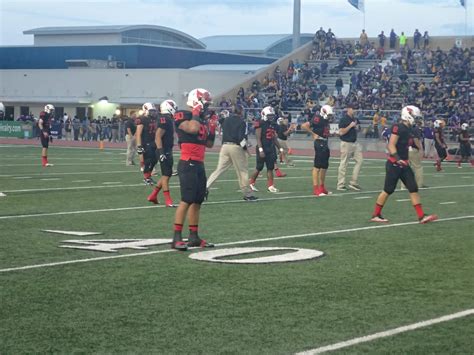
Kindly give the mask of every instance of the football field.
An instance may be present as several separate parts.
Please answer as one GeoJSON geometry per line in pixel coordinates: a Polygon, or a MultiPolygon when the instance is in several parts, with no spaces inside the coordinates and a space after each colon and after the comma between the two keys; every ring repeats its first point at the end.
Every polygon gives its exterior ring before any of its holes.
{"type": "MultiPolygon", "coordinates": [[[[448,162],[440,173],[428,162],[424,163],[425,183],[430,188],[419,190],[425,212],[438,214],[440,220],[424,225],[419,224],[407,192],[398,190],[391,196],[383,211],[390,224],[369,223],[376,197],[383,187],[385,168],[384,160],[364,160],[359,183],[363,191],[336,192],[338,158],[331,158],[326,185],[334,194],[324,197],[312,197],[311,157],[294,157],[296,167],[281,167],[289,176],[275,179],[279,194],[266,193],[266,178],[257,179],[259,202],[243,202],[234,170],[230,169],[217,180],[201,210],[200,236],[216,244],[215,252],[227,248],[228,254],[206,261],[192,259],[206,256],[199,248],[179,253],[169,248],[175,210],[145,201],[152,188],[144,185],[138,167],[125,167],[125,151],[120,149],[49,148],[51,168],[41,168],[40,147],[0,146],[0,189],[7,197],[0,197],[0,354],[37,353],[273,354],[321,353],[330,351],[335,354],[472,354],[474,321],[474,170],[466,165],[461,170],[448,162]],[[260,248],[244,255],[235,248],[260,248]],[[280,262],[286,256],[292,261],[280,262]]],[[[210,152],[206,158],[207,176],[216,168],[218,155],[210,152]]],[[[170,191],[175,203],[179,201],[178,177],[172,177],[170,191]]],[[[248,165],[252,171],[256,160],[252,156],[248,165]]]]}

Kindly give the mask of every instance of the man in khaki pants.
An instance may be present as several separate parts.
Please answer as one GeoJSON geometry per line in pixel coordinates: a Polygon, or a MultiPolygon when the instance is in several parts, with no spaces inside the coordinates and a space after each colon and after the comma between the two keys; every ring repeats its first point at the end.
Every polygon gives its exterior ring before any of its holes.
{"type": "Polygon", "coordinates": [[[125,138],[127,143],[126,164],[127,166],[134,165],[135,165],[134,158],[136,154],[136,150],[137,150],[135,137],[136,127],[135,123],[136,115],[134,112],[131,117],[127,120],[125,125],[126,129],[126,136],[125,138]]]}
{"type": "Polygon", "coordinates": [[[228,110],[223,110],[220,114],[220,122],[223,133],[222,147],[219,156],[218,165],[216,169],[207,180],[207,192],[216,179],[232,165],[235,169],[239,182],[240,189],[242,190],[244,200],[249,201],[254,201],[258,199],[254,194],[249,185],[248,168],[248,162],[246,124],[243,118],[243,108],[240,106],[235,106],[235,113],[231,115],[228,110]]]}
{"type": "Polygon", "coordinates": [[[356,128],[358,121],[354,116],[353,108],[349,106],[346,111],[346,112],[339,122],[339,133],[341,141],[340,150],[340,165],[338,171],[338,175],[337,190],[342,191],[346,191],[345,179],[347,166],[351,157],[353,157],[355,164],[350,182],[348,187],[356,191],[362,190],[358,183],[358,177],[361,167],[363,161],[363,157],[361,147],[359,143],[357,143],[357,133],[356,128]]]}

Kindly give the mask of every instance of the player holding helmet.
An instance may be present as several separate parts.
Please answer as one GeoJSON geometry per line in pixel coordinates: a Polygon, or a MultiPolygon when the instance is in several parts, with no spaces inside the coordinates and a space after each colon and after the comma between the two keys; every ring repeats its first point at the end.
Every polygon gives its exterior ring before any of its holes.
{"type": "Polygon", "coordinates": [[[198,88],[191,91],[188,95],[187,105],[191,110],[176,111],[174,118],[181,151],[181,156],[178,165],[178,171],[181,193],[181,200],[175,214],[174,227],[174,235],[171,247],[175,249],[183,251],[190,247],[213,247],[214,245],[199,237],[198,228],[201,206],[206,194],[206,184],[207,180],[204,166],[205,148],[211,148],[214,144],[217,119],[209,119],[210,114],[208,108],[212,100],[211,95],[207,90],[198,88]],[[186,244],[182,239],[182,228],[187,215],[190,235],[186,244]]]}
{"type": "Polygon", "coordinates": [[[142,107],[143,114],[138,118],[136,123],[137,127],[136,133],[137,153],[143,156],[143,160],[144,164],[143,169],[144,183],[148,185],[156,184],[151,177],[153,169],[157,162],[156,155],[156,146],[155,139],[157,127],[157,121],[158,111],[153,103],[145,103],[142,107]]]}
{"type": "Polygon", "coordinates": [[[420,197],[418,193],[418,188],[413,171],[408,163],[409,153],[409,148],[412,144],[413,139],[411,127],[421,115],[420,109],[415,106],[405,106],[401,112],[401,122],[392,126],[390,139],[388,145],[389,157],[386,163],[386,173],[384,189],[378,196],[371,221],[374,222],[389,222],[381,215],[381,211],[390,195],[394,192],[399,179],[403,182],[409,192],[411,201],[416,211],[420,223],[424,224],[435,220],[439,217],[435,215],[425,215],[420,202],[420,197]]]}
{"type": "Polygon", "coordinates": [[[54,165],[48,162],[48,153],[49,143],[51,139],[50,132],[51,125],[51,121],[54,117],[54,113],[55,109],[52,104],[46,104],[43,111],[40,113],[40,117],[38,122],[38,126],[40,130],[40,138],[42,146],[42,167],[50,167],[54,165]]]}
{"type": "Polygon", "coordinates": [[[173,172],[173,158],[172,151],[174,143],[174,115],[177,109],[176,103],[172,100],[166,100],[161,103],[160,108],[161,115],[158,121],[158,126],[155,137],[156,151],[156,159],[160,164],[162,176],[153,190],[153,191],[148,197],[148,201],[158,205],[158,194],[162,188],[165,198],[165,205],[168,207],[174,207],[169,190],[169,180],[173,172]]]}
{"type": "Polygon", "coordinates": [[[274,119],[276,117],[275,112],[272,106],[265,106],[261,112],[261,119],[256,121],[254,125],[256,130],[257,147],[256,148],[256,169],[249,180],[250,188],[254,191],[258,191],[255,186],[255,182],[260,172],[266,164],[267,172],[267,189],[269,192],[276,193],[280,191],[273,185],[273,171],[275,168],[275,164],[277,157],[275,146],[281,151],[283,151],[278,142],[276,134],[278,127],[274,119]]]}
{"type": "Polygon", "coordinates": [[[325,105],[321,107],[319,114],[315,114],[310,122],[306,122],[300,127],[310,133],[311,133],[314,140],[314,151],[315,149],[314,166],[312,171],[313,187],[313,194],[317,196],[325,196],[331,193],[325,188],[325,178],[329,162],[330,152],[328,144],[329,130],[329,122],[334,116],[333,108],[329,105],[325,105]]]}

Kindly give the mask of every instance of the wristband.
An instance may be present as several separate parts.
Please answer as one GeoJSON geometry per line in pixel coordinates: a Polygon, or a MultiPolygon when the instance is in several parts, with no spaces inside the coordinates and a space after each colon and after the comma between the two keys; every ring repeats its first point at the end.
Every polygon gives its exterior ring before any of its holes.
{"type": "Polygon", "coordinates": [[[258,148],[259,152],[263,152],[263,148],[260,147],[258,148]]]}

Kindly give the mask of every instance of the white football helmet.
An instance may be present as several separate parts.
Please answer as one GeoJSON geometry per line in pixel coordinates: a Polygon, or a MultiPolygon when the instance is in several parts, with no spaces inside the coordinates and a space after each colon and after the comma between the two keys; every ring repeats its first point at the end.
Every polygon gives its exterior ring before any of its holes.
{"type": "Polygon", "coordinates": [[[160,110],[161,114],[169,114],[174,115],[177,109],[177,104],[172,100],[164,100],[160,105],[160,110]]]}
{"type": "Polygon", "coordinates": [[[421,119],[422,115],[420,109],[417,107],[412,105],[408,105],[408,106],[403,107],[401,113],[401,117],[402,121],[406,121],[411,125],[413,125],[417,119],[421,119]]]}
{"type": "Polygon", "coordinates": [[[199,103],[202,103],[203,105],[208,104],[208,105],[212,102],[212,98],[211,94],[208,90],[200,88],[195,89],[191,90],[188,95],[187,104],[189,107],[193,107],[199,103]]]}
{"type": "Polygon", "coordinates": [[[273,107],[271,106],[265,106],[261,112],[261,117],[263,121],[269,121],[273,120],[275,116],[275,112],[273,107]]]}
{"type": "Polygon", "coordinates": [[[280,125],[282,125],[284,122],[284,118],[283,117],[279,117],[277,120],[277,124],[280,125]]]}
{"type": "Polygon", "coordinates": [[[150,115],[152,112],[149,111],[155,111],[156,114],[156,108],[154,104],[152,103],[144,103],[142,107],[144,117],[145,116],[150,116],[150,115]]]}
{"type": "Polygon", "coordinates": [[[5,107],[1,101],[0,103],[0,118],[2,118],[2,120],[5,114],[5,107]]]}
{"type": "Polygon", "coordinates": [[[465,131],[469,128],[469,124],[467,123],[463,123],[461,126],[461,130],[465,131]]]}
{"type": "Polygon", "coordinates": [[[225,119],[229,117],[230,116],[230,112],[227,110],[223,110],[218,114],[224,119],[225,119]]]}
{"type": "Polygon", "coordinates": [[[440,128],[442,124],[441,121],[442,120],[435,120],[433,124],[434,128],[440,128]]]}
{"type": "Polygon", "coordinates": [[[320,114],[323,118],[327,120],[333,117],[334,116],[334,112],[333,108],[329,105],[323,105],[320,110],[320,114]]]}
{"type": "Polygon", "coordinates": [[[44,111],[49,114],[53,112],[55,109],[53,105],[52,104],[48,104],[44,106],[44,111]]]}

